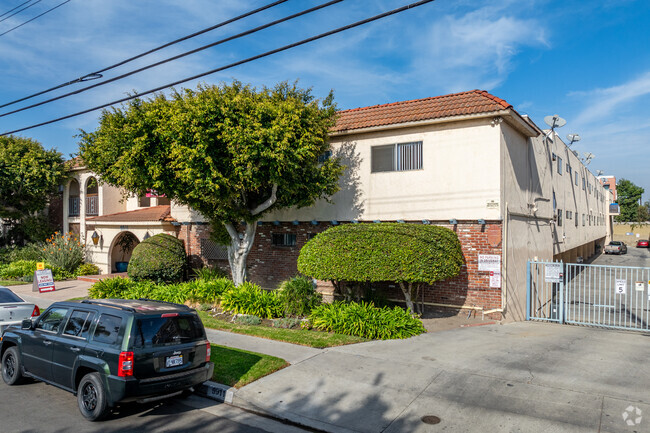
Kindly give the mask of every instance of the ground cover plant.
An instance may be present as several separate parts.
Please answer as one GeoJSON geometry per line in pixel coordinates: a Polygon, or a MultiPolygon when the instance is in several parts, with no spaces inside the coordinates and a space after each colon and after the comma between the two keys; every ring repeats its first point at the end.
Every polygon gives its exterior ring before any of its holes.
{"type": "Polygon", "coordinates": [[[329,304],[323,304],[313,310],[309,317],[310,325],[317,329],[347,335],[354,335],[369,339],[399,339],[408,338],[426,332],[421,321],[400,307],[391,308],[387,307],[379,308],[370,303],[340,302],[329,304]]]}

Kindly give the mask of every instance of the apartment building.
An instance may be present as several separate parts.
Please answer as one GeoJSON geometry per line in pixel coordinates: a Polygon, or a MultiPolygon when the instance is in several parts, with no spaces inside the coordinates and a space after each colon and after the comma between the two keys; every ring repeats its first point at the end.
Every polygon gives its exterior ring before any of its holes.
{"type": "MultiPolygon", "coordinates": [[[[259,222],[255,243],[248,259],[248,274],[251,279],[265,287],[272,287],[297,273],[296,262],[300,249],[310,238],[334,225],[350,223],[402,222],[406,224],[434,224],[447,227],[458,233],[466,262],[459,276],[425,288],[421,302],[438,305],[468,306],[494,317],[523,321],[525,313],[526,261],[531,260],[579,261],[596,253],[607,239],[607,208],[610,198],[601,184],[557,134],[542,130],[526,116],[522,116],[507,102],[484,91],[473,91],[341,111],[331,137],[333,156],[340,157],[347,168],[341,179],[341,190],[330,199],[307,208],[276,211],[259,222]]],[[[72,210],[79,183],[79,215],[67,214],[64,219],[69,228],[77,228],[85,236],[103,273],[114,271],[115,262],[129,258],[115,247],[127,230],[140,239],[161,232],[172,233],[185,241],[189,256],[198,261],[227,266],[224,249],[210,242],[208,226],[198,213],[151,196],[148,201],[132,197],[121,203],[116,199],[120,192],[100,184],[95,192],[91,174],[78,166],[73,182],[67,186],[65,200],[72,210]],[[98,216],[81,216],[94,208],[98,216]],[[98,203],[82,204],[96,196],[98,203]]],[[[399,296],[399,290],[386,283],[391,296],[399,296]]],[[[323,291],[331,289],[327,282],[319,282],[323,291]]]]}

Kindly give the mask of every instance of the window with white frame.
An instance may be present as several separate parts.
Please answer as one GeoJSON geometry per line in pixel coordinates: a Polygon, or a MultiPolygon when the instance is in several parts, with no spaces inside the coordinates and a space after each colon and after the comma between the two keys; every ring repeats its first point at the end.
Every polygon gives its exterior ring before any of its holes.
{"type": "Polygon", "coordinates": [[[563,167],[563,162],[561,157],[559,156],[557,156],[557,170],[558,174],[562,175],[563,167]]]}
{"type": "Polygon", "coordinates": [[[562,210],[560,209],[558,209],[557,214],[557,224],[558,226],[562,226],[562,210]]]}
{"type": "Polygon", "coordinates": [[[296,246],[296,233],[272,233],[272,246],[296,246]]]}
{"type": "Polygon", "coordinates": [[[373,146],[371,149],[371,173],[379,172],[400,171],[417,170],[422,169],[423,165],[422,146],[422,142],[399,143],[389,145],[373,146]]]}
{"type": "Polygon", "coordinates": [[[578,186],[578,173],[576,170],[575,175],[575,185],[578,186]]]}

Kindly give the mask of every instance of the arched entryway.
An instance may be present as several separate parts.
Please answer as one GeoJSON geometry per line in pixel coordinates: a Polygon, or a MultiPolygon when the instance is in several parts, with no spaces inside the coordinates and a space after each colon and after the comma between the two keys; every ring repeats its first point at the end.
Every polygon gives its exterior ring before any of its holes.
{"type": "Polygon", "coordinates": [[[111,272],[125,272],[134,249],[139,243],[138,239],[134,234],[129,231],[123,231],[113,241],[110,252],[110,256],[111,272]]]}

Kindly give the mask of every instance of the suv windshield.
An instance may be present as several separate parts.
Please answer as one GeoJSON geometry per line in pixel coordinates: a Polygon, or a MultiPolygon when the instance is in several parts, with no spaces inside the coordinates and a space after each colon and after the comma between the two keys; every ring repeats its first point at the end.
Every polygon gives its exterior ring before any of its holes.
{"type": "Polygon", "coordinates": [[[193,315],[181,315],[183,316],[163,317],[162,316],[136,319],[134,347],[152,347],[183,343],[192,342],[204,339],[204,334],[202,325],[198,317],[193,315]]]}

